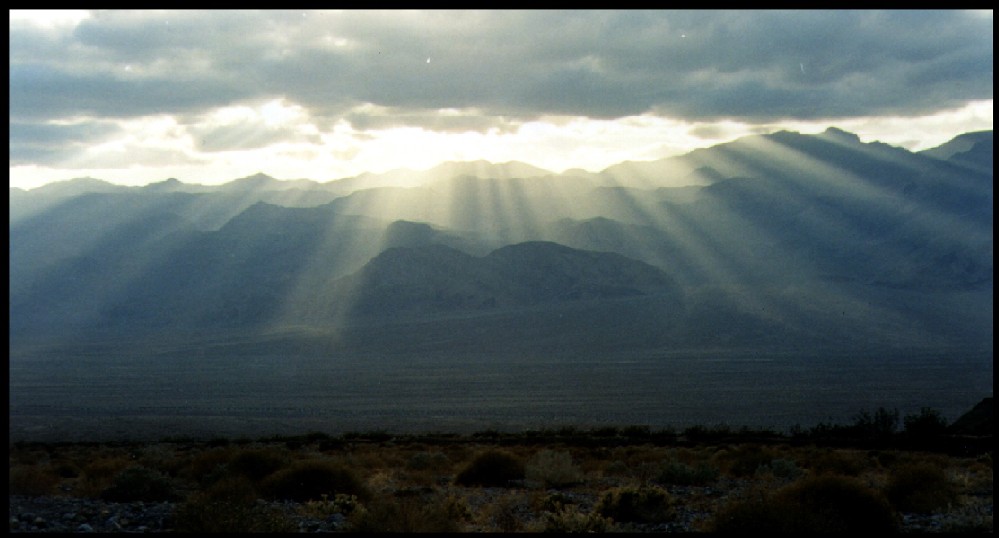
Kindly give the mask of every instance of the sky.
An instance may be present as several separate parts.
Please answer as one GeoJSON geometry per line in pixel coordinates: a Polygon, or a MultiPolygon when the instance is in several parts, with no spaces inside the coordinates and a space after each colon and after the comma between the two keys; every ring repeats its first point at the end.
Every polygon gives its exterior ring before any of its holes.
{"type": "Polygon", "coordinates": [[[352,11],[10,11],[10,187],[30,188],[76,177],[94,177],[125,185],[141,185],[174,177],[188,183],[216,184],[262,172],[277,178],[325,181],[400,168],[425,169],[445,161],[521,161],[557,172],[573,167],[597,171],[622,161],[660,159],[745,136],[785,129],[809,134],[833,126],[913,151],[934,147],[963,132],[993,129],[993,11],[564,11],[352,11]]]}

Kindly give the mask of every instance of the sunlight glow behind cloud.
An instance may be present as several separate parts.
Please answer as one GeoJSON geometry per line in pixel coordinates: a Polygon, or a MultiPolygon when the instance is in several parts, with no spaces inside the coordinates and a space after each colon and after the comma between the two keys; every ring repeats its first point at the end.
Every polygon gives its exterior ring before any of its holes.
{"type": "Polygon", "coordinates": [[[399,168],[425,169],[448,160],[521,161],[557,172],[576,167],[596,172],[619,162],[660,159],[748,135],[786,129],[813,134],[833,125],[874,140],[918,150],[938,145],[963,132],[992,128],[991,57],[991,12],[796,12],[457,11],[256,12],[252,11],[11,11],[10,185],[27,188],[84,175],[135,186],[175,176],[185,182],[218,183],[260,172],[284,179],[306,177],[322,181],[399,168]],[[922,30],[929,26],[948,29],[928,40],[922,30]]]}

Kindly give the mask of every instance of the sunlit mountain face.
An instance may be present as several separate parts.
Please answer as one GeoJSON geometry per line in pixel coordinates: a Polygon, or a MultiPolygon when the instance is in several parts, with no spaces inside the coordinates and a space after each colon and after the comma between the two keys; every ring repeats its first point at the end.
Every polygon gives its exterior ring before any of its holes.
{"type": "Polygon", "coordinates": [[[88,177],[10,194],[10,347],[17,360],[58,350],[65,355],[88,346],[129,347],[130,357],[187,351],[208,360],[213,353],[274,351],[278,361],[307,357],[311,364],[334,365],[344,357],[377,358],[410,354],[420,360],[472,361],[484,356],[555,357],[587,364],[624,356],[658,359],[664,369],[675,353],[816,358],[934,357],[972,361],[980,386],[968,387],[971,405],[990,389],[993,342],[992,131],[966,134],[940,147],[918,153],[880,143],[863,143],[851,133],[832,128],[816,136],[785,132],[749,137],[661,161],[622,163],[598,173],[575,171],[558,174],[520,163],[454,162],[421,172],[402,170],[333,181],[280,181],[260,174],[212,187],[172,179],[142,187],[121,187],[88,177]]]}

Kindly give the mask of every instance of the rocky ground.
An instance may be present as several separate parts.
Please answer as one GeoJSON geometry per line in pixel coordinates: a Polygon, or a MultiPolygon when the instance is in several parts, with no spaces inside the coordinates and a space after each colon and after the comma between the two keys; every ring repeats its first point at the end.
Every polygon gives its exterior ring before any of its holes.
{"type": "MultiPolygon", "coordinates": [[[[9,531],[13,533],[128,533],[173,532],[172,514],[178,503],[164,502],[149,502],[116,503],[97,500],[59,496],[32,497],[13,495],[9,498],[9,531]]],[[[982,499],[973,507],[965,508],[962,513],[925,514],[901,513],[901,532],[906,533],[944,533],[960,527],[969,517],[992,519],[994,506],[991,501],[982,499]]],[[[336,532],[348,530],[346,515],[336,512],[324,518],[303,514],[303,503],[269,501],[257,501],[279,509],[290,519],[300,532],[336,532]]],[[[699,532],[703,523],[712,513],[681,502],[677,519],[671,522],[652,525],[633,524],[622,530],[637,532],[680,533],[699,532]]],[[[671,488],[671,492],[680,499],[714,497],[720,501],[727,495],[714,488],[671,488]]],[[[505,494],[494,487],[492,491],[483,491],[471,500],[480,507],[501,497],[505,494]]],[[[537,521],[530,512],[522,514],[517,526],[523,529],[531,528],[537,521]]],[[[595,499],[582,496],[578,499],[582,508],[591,507],[595,499]]],[[[468,532],[488,532],[492,529],[470,527],[468,532]]]]}
{"type": "MultiPolygon", "coordinates": [[[[414,500],[416,506],[439,506],[446,502],[461,508],[456,530],[468,532],[508,532],[585,529],[618,532],[706,532],[721,509],[748,496],[774,491],[806,478],[832,472],[846,474],[880,492],[888,492],[897,471],[907,465],[938,466],[953,492],[946,505],[922,513],[893,509],[900,530],[907,533],[992,532],[993,508],[991,454],[958,457],[890,450],[865,450],[724,443],[682,447],[630,442],[597,447],[560,443],[549,445],[507,443],[499,448],[527,464],[528,477],[500,487],[459,484],[455,477],[484,451],[498,447],[478,439],[439,444],[381,439],[363,442],[315,439],[308,442],[257,441],[238,444],[169,442],[134,445],[14,445],[10,457],[9,532],[63,533],[170,532],[179,530],[178,509],[196,502],[212,474],[223,476],[241,454],[274,455],[290,465],[303,461],[330,461],[351,468],[372,496],[364,502],[370,507],[385,499],[414,500]],[[669,493],[670,516],[654,522],[619,522],[597,516],[600,500],[609,491],[651,484],[669,493]],[[121,469],[138,466],[162,474],[171,485],[171,500],[112,502],[107,493],[121,469]],[[566,455],[565,469],[538,468],[538,454],[543,451],[566,455]],[[570,472],[576,479],[554,487],[532,480],[532,476],[554,480],[570,472]],[[692,478],[693,469],[709,470],[704,477],[692,478]]],[[[285,529],[292,532],[339,532],[356,530],[357,513],[329,500],[299,502],[258,497],[255,510],[277,515],[285,529]]],[[[416,520],[406,525],[430,524],[416,520]]]]}

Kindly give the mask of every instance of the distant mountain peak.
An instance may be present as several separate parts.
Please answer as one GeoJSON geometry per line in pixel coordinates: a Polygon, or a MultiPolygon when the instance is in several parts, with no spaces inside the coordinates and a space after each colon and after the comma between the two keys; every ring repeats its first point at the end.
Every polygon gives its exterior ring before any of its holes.
{"type": "Polygon", "coordinates": [[[68,180],[55,182],[40,186],[31,190],[41,193],[51,193],[68,196],[82,194],[90,192],[110,192],[119,191],[126,188],[107,181],[91,177],[80,177],[68,180]]]}
{"type": "Polygon", "coordinates": [[[157,190],[166,191],[175,189],[183,186],[184,184],[176,178],[171,177],[159,182],[150,183],[144,188],[151,190],[157,190]]]}
{"type": "Polygon", "coordinates": [[[262,182],[279,181],[274,178],[262,172],[257,172],[257,173],[241,178],[234,180],[234,182],[262,182]]]}
{"type": "Polygon", "coordinates": [[[833,138],[848,141],[854,143],[860,143],[860,139],[857,134],[843,130],[833,126],[829,126],[824,132],[819,135],[824,138],[833,138]]]}
{"type": "Polygon", "coordinates": [[[946,142],[936,147],[920,151],[921,154],[927,155],[936,158],[946,160],[951,158],[958,154],[970,151],[979,143],[984,143],[991,144],[993,139],[993,135],[991,130],[986,130],[961,134],[946,142]]]}

